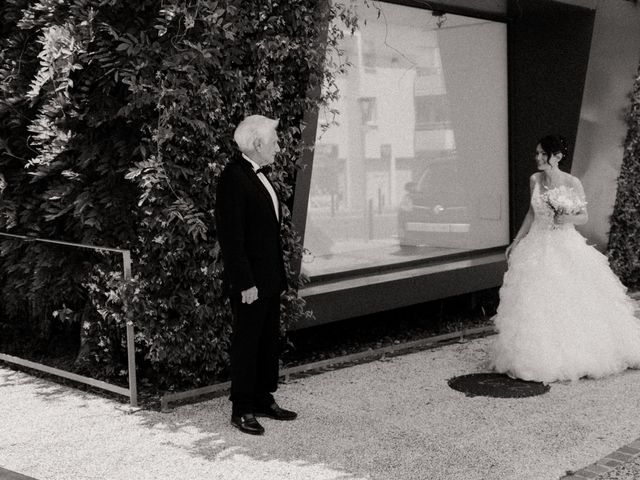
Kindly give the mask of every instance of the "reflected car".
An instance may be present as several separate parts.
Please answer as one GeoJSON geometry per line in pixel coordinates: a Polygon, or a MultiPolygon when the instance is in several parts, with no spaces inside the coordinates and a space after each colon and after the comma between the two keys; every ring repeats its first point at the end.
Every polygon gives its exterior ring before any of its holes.
{"type": "Polygon", "coordinates": [[[429,164],[422,173],[417,182],[411,182],[405,186],[406,194],[400,208],[399,219],[400,246],[437,247],[463,249],[468,247],[470,235],[469,193],[465,187],[464,177],[461,172],[461,166],[457,160],[448,158],[429,164]]]}

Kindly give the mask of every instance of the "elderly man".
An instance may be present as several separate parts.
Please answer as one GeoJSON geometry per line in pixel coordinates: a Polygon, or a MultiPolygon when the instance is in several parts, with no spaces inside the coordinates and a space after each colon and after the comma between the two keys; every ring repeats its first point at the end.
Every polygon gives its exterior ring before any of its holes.
{"type": "Polygon", "coordinates": [[[273,164],[275,155],[280,151],[276,129],[279,122],[260,115],[253,115],[245,118],[236,128],[234,138],[241,152],[225,168],[220,178],[217,189],[216,214],[217,231],[224,264],[224,284],[230,297],[234,323],[231,350],[231,393],[232,409],[231,424],[243,432],[258,435],[264,434],[264,429],[255,416],[262,416],[280,420],[294,420],[298,414],[279,407],[272,394],[277,388],[278,378],[280,294],[287,288],[280,234],[282,218],[280,204],[274,189],[260,168],[273,164]]]}

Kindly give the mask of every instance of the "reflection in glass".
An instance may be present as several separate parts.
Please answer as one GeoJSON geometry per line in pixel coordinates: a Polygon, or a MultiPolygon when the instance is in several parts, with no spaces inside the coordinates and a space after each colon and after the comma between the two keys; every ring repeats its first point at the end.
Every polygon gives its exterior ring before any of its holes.
{"type": "Polygon", "coordinates": [[[337,80],[341,97],[318,116],[319,125],[331,121],[330,108],[339,110],[338,124],[325,131],[319,127],[314,156],[304,246],[310,251],[303,261],[303,268],[311,277],[508,244],[507,120],[506,26],[500,23],[447,14],[443,25],[439,29],[430,10],[382,3],[359,8],[360,30],[352,35],[346,33],[341,46],[352,65],[347,75],[337,80]]]}

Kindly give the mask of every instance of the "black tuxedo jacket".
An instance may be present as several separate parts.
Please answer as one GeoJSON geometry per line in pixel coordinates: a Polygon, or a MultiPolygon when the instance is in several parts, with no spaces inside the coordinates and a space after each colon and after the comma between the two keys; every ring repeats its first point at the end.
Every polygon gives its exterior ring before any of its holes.
{"type": "Polygon", "coordinates": [[[223,280],[227,294],[235,295],[253,286],[257,287],[259,297],[278,295],[286,288],[286,276],[284,266],[281,236],[281,226],[282,212],[277,216],[269,193],[254,171],[252,165],[239,154],[225,167],[218,182],[215,214],[218,240],[220,244],[224,266],[223,280]]]}

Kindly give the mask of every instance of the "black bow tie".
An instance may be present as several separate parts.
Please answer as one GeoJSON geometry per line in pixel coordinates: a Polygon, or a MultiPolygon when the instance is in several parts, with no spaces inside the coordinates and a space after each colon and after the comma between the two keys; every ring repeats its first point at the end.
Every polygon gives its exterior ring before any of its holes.
{"type": "Polygon", "coordinates": [[[271,171],[271,169],[269,165],[265,165],[255,170],[256,174],[260,173],[267,174],[271,171]]]}

